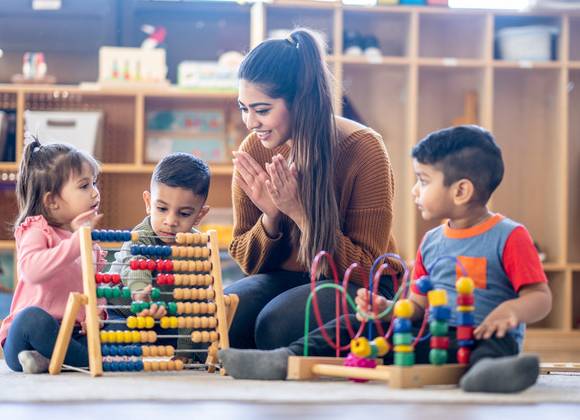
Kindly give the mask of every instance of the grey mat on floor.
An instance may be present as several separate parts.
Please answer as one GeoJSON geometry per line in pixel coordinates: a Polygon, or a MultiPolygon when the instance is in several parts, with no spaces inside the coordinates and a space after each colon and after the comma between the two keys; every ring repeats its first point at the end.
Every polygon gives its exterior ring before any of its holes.
{"type": "Polygon", "coordinates": [[[288,381],[243,381],[208,373],[187,371],[172,373],[163,372],[147,373],[109,373],[97,379],[81,373],[67,372],[57,376],[44,375],[27,375],[10,371],[1,359],[0,364],[0,402],[57,402],[72,401],[76,402],[95,401],[224,401],[278,403],[348,403],[352,402],[441,403],[523,404],[552,402],[567,403],[580,403],[580,376],[542,376],[536,385],[523,393],[514,395],[480,394],[468,394],[454,388],[433,388],[418,390],[395,390],[382,383],[357,384],[344,381],[292,382],[288,381]]]}

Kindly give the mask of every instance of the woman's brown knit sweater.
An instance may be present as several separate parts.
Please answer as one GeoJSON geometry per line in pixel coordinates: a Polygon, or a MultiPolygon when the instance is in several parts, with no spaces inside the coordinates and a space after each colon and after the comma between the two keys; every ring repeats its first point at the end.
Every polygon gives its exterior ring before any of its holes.
{"type": "MultiPolygon", "coordinates": [[[[387,252],[396,252],[395,242],[391,231],[393,211],[394,181],[390,161],[384,144],[380,135],[369,128],[356,131],[341,141],[337,147],[335,173],[335,187],[341,225],[341,230],[337,232],[338,239],[337,248],[333,255],[341,279],[346,269],[355,261],[367,271],[377,257],[387,252]]],[[[300,265],[297,261],[297,243],[293,243],[290,234],[293,221],[289,218],[284,216],[281,221],[279,235],[272,239],[265,231],[261,222],[261,212],[252,202],[239,186],[234,175],[232,188],[234,212],[234,238],[229,249],[231,255],[239,264],[245,273],[252,274],[281,270],[309,272],[309,268],[300,265]]],[[[279,153],[288,158],[290,148],[286,144],[274,149],[268,149],[263,147],[255,134],[250,134],[243,142],[240,149],[248,153],[264,168],[274,155],[279,153]]],[[[352,279],[362,286],[361,275],[354,275],[352,279]]]]}

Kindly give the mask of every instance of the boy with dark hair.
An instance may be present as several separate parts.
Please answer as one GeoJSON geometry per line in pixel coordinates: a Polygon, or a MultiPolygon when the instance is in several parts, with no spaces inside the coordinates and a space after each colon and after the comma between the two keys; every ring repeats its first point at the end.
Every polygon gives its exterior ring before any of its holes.
{"type": "MultiPolygon", "coordinates": [[[[139,240],[135,242],[125,242],[120,252],[116,252],[110,273],[119,273],[132,294],[132,301],[150,301],[153,278],[153,274],[147,270],[131,270],[129,264],[131,260],[140,257],[131,255],[131,245],[173,245],[177,233],[196,232],[194,226],[198,225],[210,209],[205,203],[208,195],[211,175],[208,166],[200,159],[188,153],[174,153],[162,159],[155,168],[151,178],[150,189],[142,192],[147,215],[133,230],[139,232],[139,240]]],[[[152,304],[149,310],[144,310],[139,315],[160,318],[166,315],[165,307],[152,304]]],[[[177,345],[179,349],[193,349],[192,340],[179,339],[177,345]]],[[[125,310],[116,310],[112,317],[125,317],[133,314],[125,310]]],[[[157,285],[161,292],[170,291],[173,286],[157,285]]],[[[190,334],[191,330],[179,330],[180,335],[190,334]]],[[[125,302],[118,301],[113,303],[123,304],[125,302]]]]}
{"type": "MultiPolygon", "coordinates": [[[[445,224],[433,229],[426,234],[418,250],[413,279],[429,276],[435,288],[447,290],[450,303],[456,301],[455,281],[463,274],[456,271],[456,265],[445,262],[433,263],[442,256],[457,257],[475,283],[475,342],[471,354],[468,372],[463,376],[460,385],[463,390],[471,392],[519,392],[534,384],[539,374],[539,359],[532,355],[517,356],[522,346],[525,324],[538,321],[545,317],[551,309],[551,293],[532,239],[525,227],[499,214],[492,214],[487,207],[487,201],[503,178],[503,164],[501,151],[488,131],[476,126],[458,126],[431,133],[414,147],[412,153],[417,181],[412,190],[415,202],[425,220],[448,220],[445,224]]],[[[235,377],[272,377],[272,366],[280,379],[286,376],[288,355],[301,355],[304,345],[303,340],[297,340],[288,347],[271,351],[245,351],[232,349],[220,351],[220,355],[228,372],[235,377]]],[[[330,356],[335,352],[325,344],[319,329],[310,334],[309,347],[311,356],[330,356]]],[[[414,305],[413,321],[421,323],[428,300],[413,283],[410,298],[414,305]]],[[[415,348],[417,363],[429,363],[429,341],[424,339],[415,348]]],[[[356,300],[359,311],[369,311],[369,292],[365,289],[359,289],[356,300]]],[[[374,308],[380,313],[393,303],[376,293],[373,297],[374,308]]],[[[449,349],[450,362],[455,362],[457,346],[455,342],[449,349]]],[[[333,339],[335,321],[324,326],[333,339]]],[[[341,332],[342,345],[348,343],[348,333],[344,327],[341,332]]],[[[393,363],[391,351],[384,363],[393,363]]],[[[455,328],[451,327],[450,337],[454,343],[455,328]]],[[[454,316],[449,324],[455,326],[457,321],[454,316]]]]}

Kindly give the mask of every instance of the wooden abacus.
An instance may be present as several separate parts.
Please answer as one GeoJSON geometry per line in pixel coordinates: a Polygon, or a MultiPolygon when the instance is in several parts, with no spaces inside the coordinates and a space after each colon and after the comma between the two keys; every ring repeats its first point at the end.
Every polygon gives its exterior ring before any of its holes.
{"type": "MultiPolygon", "coordinates": [[[[167,307],[169,316],[156,320],[151,317],[129,317],[126,322],[129,330],[121,331],[100,331],[97,299],[113,293],[127,297],[132,296],[127,288],[104,288],[104,295],[96,286],[97,281],[110,281],[114,284],[120,283],[120,275],[95,274],[93,258],[93,239],[113,242],[138,240],[139,232],[121,231],[93,231],[88,227],[82,227],[80,231],[81,256],[84,293],[74,292],[70,294],[49,367],[49,374],[59,374],[69,345],[78,311],[84,306],[86,313],[86,327],[89,358],[89,371],[92,376],[102,376],[103,370],[117,370],[128,371],[181,370],[184,366],[180,360],[144,360],[149,357],[161,357],[170,358],[176,352],[172,346],[151,346],[157,339],[156,331],[144,330],[158,324],[163,328],[192,328],[191,341],[198,343],[209,343],[205,365],[210,372],[214,372],[218,362],[217,350],[229,347],[228,331],[239,301],[237,295],[224,295],[221,274],[217,233],[211,230],[206,233],[180,233],[176,235],[177,246],[141,246],[141,255],[150,255],[179,258],[199,258],[191,261],[174,259],[160,260],[131,260],[131,268],[162,271],[199,272],[204,274],[159,274],[156,278],[157,284],[171,284],[181,286],[205,286],[193,288],[175,288],[172,293],[174,299],[186,299],[194,302],[168,302],[167,307]],[[130,360],[113,364],[107,362],[104,369],[102,346],[107,343],[120,344],[103,348],[116,356],[127,356],[130,360]],[[197,316],[205,313],[212,316],[197,316]],[[183,313],[195,315],[185,317],[183,313]],[[141,343],[148,345],[135,345],[141,343]]],[[[135,314],[147,308],[147,302],[132,302],[130,308],[135,314]]]]}

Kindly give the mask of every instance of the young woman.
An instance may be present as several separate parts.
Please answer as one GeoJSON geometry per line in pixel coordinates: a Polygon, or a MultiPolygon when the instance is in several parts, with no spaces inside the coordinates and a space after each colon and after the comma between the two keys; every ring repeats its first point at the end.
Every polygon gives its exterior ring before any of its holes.
{"type": "MultiPolygon", "coordinates": [[[[387,252],[397,252],[391,230],[392,223],[393,177],[388,155],[381,136],[371,129],[352,121],[334,115],[330,78],[323,56],[323,50],[314,34],[304,29],[297,29],[286,39],[264,41],[246,56],[239,70],[239,105],[244,123],[251,132],[234,155],[235,172],[233,181],[234,239],[230,246],[230,253],[248,276],[229,287],[226,292],[239,294],[240,302],[230,333],[231,347],[269,349],[285,346],[303,334],[305,303],[310,292],[309,275],[311,262],[319,251],[324,250],[332,254],[341,277],[353,261],[368,270],[375,258],[387,252]]],[[[334,318],[335,291],[324,290],[317,296],[324,321],[334,318]]],[[[358,288],[366,282],[366,274],[357,271],[350,292],[353,296],[358,288]]],[[[323,264],[320,279],[330,278],[331,273],[327,265],[323,264]]],[[[389,282],[382,282],[381,293],[388,295],[391,288],[389,282]]]]}

